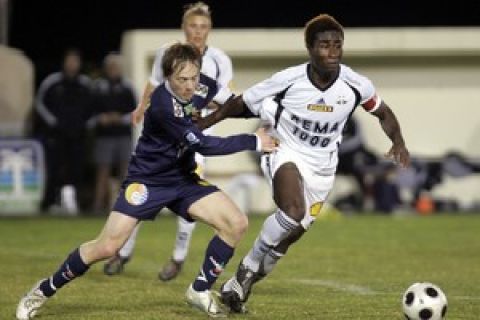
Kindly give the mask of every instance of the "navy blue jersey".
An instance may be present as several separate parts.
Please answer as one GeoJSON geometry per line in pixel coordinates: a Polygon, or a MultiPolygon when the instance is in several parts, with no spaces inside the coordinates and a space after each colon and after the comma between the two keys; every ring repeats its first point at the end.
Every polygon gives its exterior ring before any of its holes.
{"type": "Polygon", "coordinates": [[[246,150],[255,150],[257,145],[256,136],[251,134],[243,134],[224,138],[204,135],[195,125],[192,120],[192,114],[206,107],[218,91],[217,82],[201,74],[198,87],[191,101],[184,102],[176,98],[169,90],[166,83],[157,87],[152,94],[149,108],[145,114],[143,131],[138,141],[135,152],[131,159],[128,171],[127,182],[139,182],[151,185],[167,185],[190,177],[196,166],[194,159],[195,152],[208,156],[217,155],[225,155],[246,150]]]}

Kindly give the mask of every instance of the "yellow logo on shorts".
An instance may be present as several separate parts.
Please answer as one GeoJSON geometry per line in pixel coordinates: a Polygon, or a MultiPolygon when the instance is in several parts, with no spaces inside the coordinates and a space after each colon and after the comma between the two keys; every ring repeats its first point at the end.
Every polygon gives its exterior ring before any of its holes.
{"type": "Polygon", "coordinates": [[[318,202],[314,204],[310,207],[310,215],[314,217],[316,217],[319,213],[321,210],[323,204],[322,202],[318,202]]]}
{"type": "Polygon", "coordinates": [[[145,203],[147,201],[148,197],[148,191],[147,187],[143,184],[137,183],[131,183],[126,189],[125,193],[125,197],[128,203],[132,205],[141,205],[145,203]]]}

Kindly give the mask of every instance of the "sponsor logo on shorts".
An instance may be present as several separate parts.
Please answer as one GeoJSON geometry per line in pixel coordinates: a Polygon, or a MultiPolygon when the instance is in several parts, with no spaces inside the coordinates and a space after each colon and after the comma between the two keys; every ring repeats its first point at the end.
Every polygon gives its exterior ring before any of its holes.
{"type": "Polygon", "coordinates": [[[322,207],[322,203],[320,202],[316,202],[318,203],[314,203],[310,208],[310,215],[314,217],[316,217],[319,213],[322,207]]]}
{"type": "Polygon", "coordinates": [[[131,183],[126,189],[125,194],[125,198],[129,204],[134,205],[141,205],[143,204],[147,201],[148,197],[148,191],[147,187],[143,184],[137,183],[131,183]]]}

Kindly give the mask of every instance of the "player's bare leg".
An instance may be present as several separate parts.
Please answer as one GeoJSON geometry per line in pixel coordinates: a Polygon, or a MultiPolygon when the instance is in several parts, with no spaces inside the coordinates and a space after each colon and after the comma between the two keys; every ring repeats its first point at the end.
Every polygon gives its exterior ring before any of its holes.
{"type": "Polygon", "coordinates": [[[106,223],[101,233],[95,240],[84,243],[80,247],[73,250],[67,258],[52,276],[46,279],[40,281],[21,299],[17,307],[16,316],[18,320],[27,320],[33,318],[37,313],[41,306],[62,287],[71,281],[87,272],[91,265],[99,261],[112,256],[116,253],[126,240],[136,225],[138,220],[115,211],[110,213],[106,223]]]}
{"type": "MultiPolygon", "coordinates": [[[[245,312],[244,304],[249,297],[253,284],[259,280],[261,272],[260,267],[266,256],[271,250],[279,245],[296,230],[301,227],[300,221],[302,220],[306,212],[303,188],[303,180],[300,173],[297,168],[293,163],[285,163],[276,172],[273,181],[273,185],[274,199],[279,209],[265,220],[263,227],[252,248],[240,264],[234,277],[228,280],[222,287],[222,301],[231,308],[232,312],[245,312]]],[[[295,239],[292,234],[292,239],[282,244],[286,253],[289,245],[288,242],[295,239]]]]}

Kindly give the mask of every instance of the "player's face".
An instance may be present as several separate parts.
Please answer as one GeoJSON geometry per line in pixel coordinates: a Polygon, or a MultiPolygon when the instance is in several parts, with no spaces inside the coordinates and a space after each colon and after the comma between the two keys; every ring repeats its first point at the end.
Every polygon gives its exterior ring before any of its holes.
{"type": "Polygon", "coordinates": [[[211,22],[209,18],[204,16],[194,15],[187,18],[182,26],[186,37],[187,42],[193,45],[203,53],[204,48],[205,49],[208,36],[209,32],[211,28],[211,22]]]}
{"type": "Polygon", "coordinates": [[[317,33],[316,37],[313,44],[313,47],[309,49],[310,59],[311,57],[311,62],[316,70],[324,72],[335,72],[338,70],[339,66],[343,53],[343,39],[341,33],[337,31],[326,31],[317,33]]]}
{"type": "Polygon", "coordinates": [[[190,100],[193,96],[199,80],[199,66],[189,61],[180,64],[170,77],[168,79],[170,86],[174,94],[181,99],[186,101],[190,100]]]}

